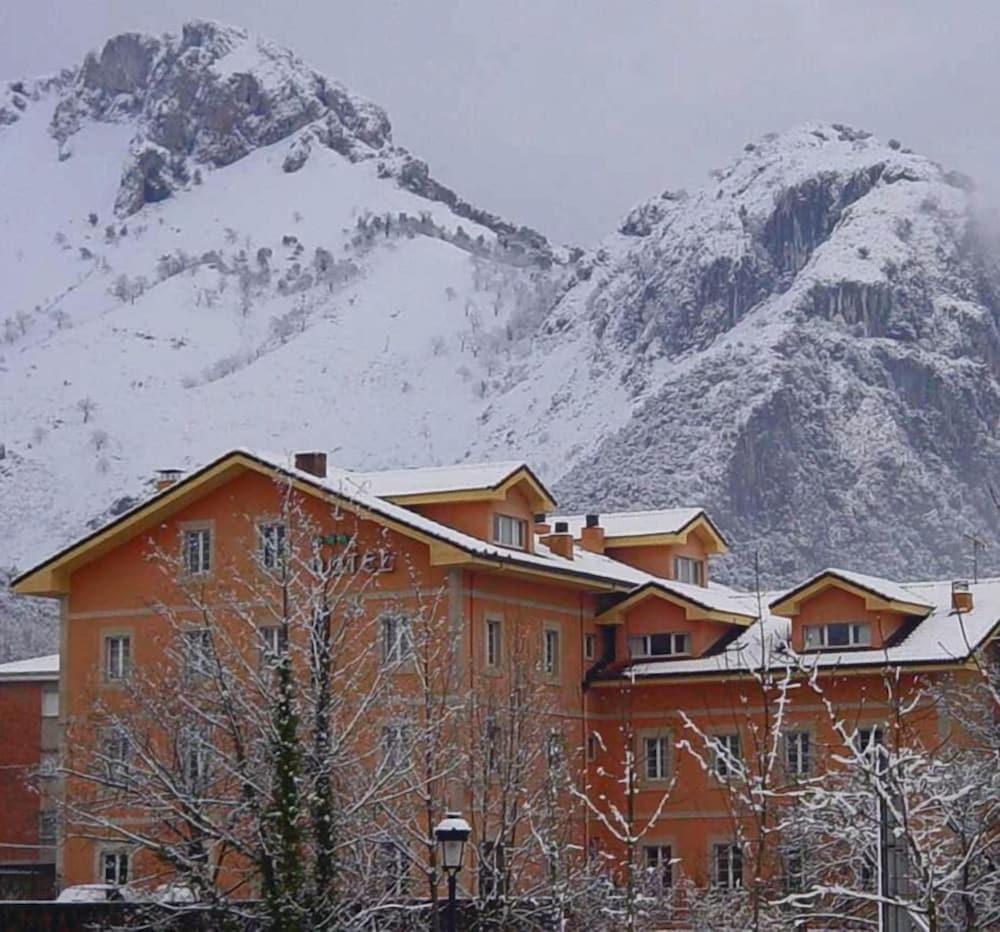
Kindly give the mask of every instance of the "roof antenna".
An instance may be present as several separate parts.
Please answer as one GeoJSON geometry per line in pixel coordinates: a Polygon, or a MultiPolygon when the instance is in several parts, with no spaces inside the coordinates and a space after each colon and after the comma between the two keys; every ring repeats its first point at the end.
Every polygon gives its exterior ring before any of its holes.
{"type": "Polygon", "coordinates": [[[979,551],[987,549],[987,545],[986,541],[974,534],[964,533],[963,536],[972,544],[972,556],[973,578],[974,583],[978,583],[978,559],[979,551]]]}

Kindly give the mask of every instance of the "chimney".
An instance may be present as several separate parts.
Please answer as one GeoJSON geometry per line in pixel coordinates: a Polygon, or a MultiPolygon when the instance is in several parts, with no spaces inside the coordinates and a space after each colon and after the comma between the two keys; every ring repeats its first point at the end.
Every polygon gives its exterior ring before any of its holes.
{"type": "Polygon", "coordinates": [[[952,608],[954,612],[964,613],[972,611],[973,607],[973,596],[968,580],[957,580],[952,582],[952,608]]]}
{"type": "Polygon", "coordinates": [[[326,478],[327,474],[327,455],[323,452],[301,452],[295,454],[294,461],[294,465],[297,470],[309,473],[319,478],[326,478]]]}
{"type": "Polygon", "coordinates": [[[554,525],[554,533],[543,537],[542,541],[555,554],[568,559],[573,560],[573,539],[569,531],[568,521],[556,521],[554,525]]]}
{"type": "Polygon", "coordinates": [[[587,514],[585,518],[585,525],[581,532],[581,546],[588,551],[596,553],[604,553],[604,548],[605,534],[604,530],[600,525],[599,514],[587,514]]]}
{"type": "Polygon", "coordinates": [[[533,516],[534,530],[534,534],[542,536],[550,534],[551,528],[544,513],[538,513],[533,516]]]}
{"type": "Polygon", "coordinates": [[[156,470],[155,483],[156,492],[161,492],[177,483],[181,478],[183,474],[182,470],[174,468],[164,468],[156,470]]]}

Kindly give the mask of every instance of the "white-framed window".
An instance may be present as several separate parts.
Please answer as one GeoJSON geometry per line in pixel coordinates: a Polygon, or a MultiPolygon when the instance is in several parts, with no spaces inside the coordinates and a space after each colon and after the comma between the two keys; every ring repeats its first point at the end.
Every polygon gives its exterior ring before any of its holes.
{"type": "Polygon", "coordinates": [[[382,659],[384,664],[393,665],[402,663],[411,657],[413,650],[411,621],[409,617],[403,614],[394,613],[384,615],[381,620],[382,659]]]}
{"type": "Polygon", "coordinates": [[[211,569],[211,532],[209,528],[186,529],[183,534],[183,551],[184,569],[187,574],[194,575],[208,573],[211,569]]]}
{"type": "Polygon", "coordinates": [[[273,663],[286,652],[288,647],[286,626],[279,624],[265,625],[259,627],[258,631],[261,641],[261,665],[265,666],[273,663]]]}
{"type": "Polygon", "coordinates": [[[382,755],[382,767],[390,772],[397,773],[407,770],[409,764],[409,727],[404,723],[390,723],[382,727],[380,744],[382,755]]]}
{"type": "Polygon", "coordinates": [[[43,845],[48,844],[53,845],[57,842],[58,834],[58,810],[44,810],[39,813],[38,842],[43,845]]]}
{"type": "Polygon", "coordinates": [[[113,885],[124,885],[128,883],[130,875],[130,859],[128,851],[116,850],[101,850],[99,862],[102,883],[113,885]]]}
{"type": "Polygon", "coordinates": [[[196,793],[201,792],[207,786],[211,758],[209,746],[205,736],[199,728],[191,727],[184,731],[180,737],[178,751],[180,768],[185,785],[189,791],[196,793]]]}
{"type": "Polygon", "coordinates": [[[258,561],[262,568],[269,570],[277,570],[281,568],[285,559],[286,545],[286,528],[284,524],[279,522],[257,524],[258,540],[258,561]]]}
{"type": "Polygon", "coordinates": [[[713,749],[713,766],[715,777],[724,778],[731,776],[736,769],[736,765],[740,758],[740,738],[738,733],[717,734],[712,737],[713,749]]]}
{"type": "Polygon", "coordinates": [[[643,771],[646,780],[664,780],[668,778],[670,743],[668,736],[647,736],[642,739],[643,743],[642,751],[644,760],[643,771]]]}
{"type": "Polygon", "coordinates": [[[728,843],[717,843],[712,845],[712,877],[715,885],[728,889],[737,889],[743,886],[742,850],[739,845],[728,843]]]}
{"type": "Polygon", "coordinates": [[[53,777],[57,775],[59,770],[59,752],[47,751],[40,754],[38,774],[43,777],[53,777]]]}
{"type": "Polygon", "coordinates": [[[493,669],[498,669],[502,661],[502,623],[500,619],[491,618],[486,620],[485,631],[485,641],[486,665],[493,669]]]}
{"type": "Polygon", "coordinates": [[[478,872],[479,894],[482,899],[493,899],[506,892],[506,850],[502,842],[495,840],[485,840],[480,843],[478,872]]]}
{"type": "Polygon", "coordinates": [[[104,667],[105,679],[109,681],[119,681],[127,679],[131,670],[131,644],[130,635],[116,634],[114,635],[106,635],[104,639],[104,667]]]}
{"type": "Polygon", "coordinates": [[[522,519],[507,515],[495,513],[493,517],[493,542],[505,546],[522,550],[526,548],[527,522],[522,519]]]}
{"type": "Polygon", "coordinates": [[[657,844],[643,846],[643,864],[648,874],[660,885],[667,888],[673,886],[673,866],[672,847],[668,845],[657,844]]]}
{"type": "Polygon", "coordinates": [[[812,741],[811,734],[807,731],[788,731],[785,736],[785,762],[786,772],[792,776],[805,776],[809,774],[812,768],[812,741]]]}
{"type": "Polygon", "coordinates": [[[182,633],[184,668],[185,676],[189,678],[206,678],[212,675],[213,669],[213,649],[211,631],[207,628],[188,629],[182,633]]]}
{"type": "Polygon", "coordinates": [[[802,892],[807,887],[807,876],[806,857],[804,849],[796,847],[785,851],[782,857],[783,867],[783,876],[785,892],[790,894],[802,892]]]}
{"type": "Polygon", "coordinates": [[[43,718],[57,718],[59,715],[59,694],[58,689],[52,688],[45,688],[42,694],[42,705],[41,714],[43,718]]]}
{"type": "Polygon", "coordinates": [[[593,660],[596,658],[597,638],[595,634],[591,633],[584,634],[584,658],[587,660],[593,660]]]}
{"type": "Polygon", "coordinates": [[[384,839],[378,843],[377,858],[378,874],[384,881],[384,893],[391,896],[406,896],[409,891],[412,860],[409,852],[402,843],[394,839],[384,839]]]}
{"type": "Polygon", "coordinates": [[[547,676],[554,677],[558,676],[560,671],[560,631],[553,627],[546,627],[543,631],[542,670],[547,676]]]}
{"type": "Polygon", "coordinates": [[[678,581],[698,586],[704,586],[704,561],[678,555],[674,560],[674,579],[678,581]]]}
{"type": "Polygon", "coordinates": [[[102,729],[100,736],[100,748],[105,774],[108,781],[114,784],[121,784],[127,779],[129,771],[130,744],[128,734],[119,726],[111,725],[102,729]]]}
{"type": "Polygon", "coordinates": [[[631,657],[635,659],[667,656],[690,655],[690,635],[686,633],[661,633],[659,634],[637,635],[629,638],[629,649],[631,657]]]}
{"type": "Polygon", "coordinates": [[[866,622],[838,622],[821,625],[811,625],[805,626],[805,647],[810,649],[871,646],[871,625],[866,622]]]}

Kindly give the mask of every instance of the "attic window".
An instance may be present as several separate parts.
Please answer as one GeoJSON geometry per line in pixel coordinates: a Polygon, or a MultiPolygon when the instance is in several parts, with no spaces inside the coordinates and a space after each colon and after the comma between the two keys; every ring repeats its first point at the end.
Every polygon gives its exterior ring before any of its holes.
{"type": "Polygon", "coordinates": [[[821,625],[805,627],[805,645],[807,649],[817,649],[847,647],[866,647],[871,645],[871,625],[864,622],[840,622],[821,625]]]}
{"type": "Polygon", "coordinates": [[[526,521],[511,516],[500,514],[493,514],[493,541],[500,545],[525,550],[526,532],[526,521]]]}
{"type": "Polygon", "coordinates": [[[632,658],[637,659],[690,654],[690,636],[685,633],[669,633],[635,636],[629,638],[629,650],[632,658]]]}
{"type": "Polygon", "coordinates": [[[678,581],[698,586],[704,586],[704,565],[703,561],[685,557],[674,557],[674,579],[678,581]]]}

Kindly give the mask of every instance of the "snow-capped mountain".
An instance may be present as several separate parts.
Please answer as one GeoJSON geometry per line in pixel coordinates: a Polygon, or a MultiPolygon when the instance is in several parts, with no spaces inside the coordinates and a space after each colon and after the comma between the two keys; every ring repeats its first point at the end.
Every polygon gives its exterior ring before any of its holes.
{"type": "Polygon", "coordinates": [[[197,21],[175,36],[119,35],[73,70],[0,88],[0,276],[0,517],[7,529],[0,564],[25,566],[148,491],[156,467],[197,465],[226,447],[327,448],[339,465],[363,468],[517,456],[535,463],[568,508],[704,503],[734,539],[728,576],[746,581],[757,549],[764,581],[785,581],[829,561],[904,577],[966,572],[967,533],[999,530],[988,487],[1000,478],[996,425],[1000,410],[1000,280],[977,244],[967,182],[914,153],[840,125],[814,124],[756,142],[698,193],[668,192],[637,207],[594,253],[552,247],[543,237],[467,203],[432,176],[426,164],[393,142],[388,115],[284,51],[239,29],[197,21]]]}

